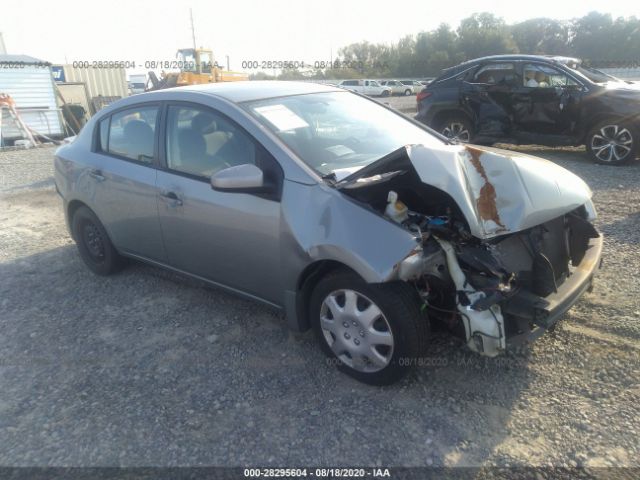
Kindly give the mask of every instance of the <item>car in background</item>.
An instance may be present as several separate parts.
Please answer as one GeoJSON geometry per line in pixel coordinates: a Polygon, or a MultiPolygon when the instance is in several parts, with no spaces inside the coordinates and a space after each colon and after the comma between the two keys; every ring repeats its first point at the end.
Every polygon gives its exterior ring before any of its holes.
{"type": "Polygon", "coordinates": [[[337,84],[339,87],[362,94],[370,96],[379,96],[383,97],[390,96],[392,92],[390,87],[380,85],[376,80],[366,79],[360,79],[356,80],[344,80],[337,84]]]}
{"type": "Polygon", "coordinates": [[[397,80],[383,80],[379,82],[381,85],[391,88],[391,95],[403,95],[408,96],[413,94],[413,87],[406,85],[401,82],[397,80]]]}
{"type": "Polygon", "coordinates": [[[408,96],[414,94],[418,93],[423,87],[424,86],[417,81],[413,80],[401,80],[400,82],[403,84],[406,90],[404,94],[408,96]]]}
{"type": "Polygon", "coordinates": [[[498,55],[472,60],[446,70],[417,95],[417,114],[415,118],[446,136],[461,142],[469,142],[489,145],[497,142],[516,144],[538,144],[552,146],[573,146],[584,145],[593,160],[601,164],[620,165],[633,161],[639,153],[640,137],[640,88],[632,83],[623,81],[599,71],[582,65],[581,61],[575,58],[525,55],[498,55]]]}
{"type": "Polygon", "coordinates": [[[431,322],[439,322],[462,335],[468,348],[483,355],[496,356],[549,330],[589,287],[600,262],[603,238],[592,225],[596,215],[589,188],[580,178],[549,161],[517,153],[455,144],[421,124],[373,100],[338,88],[305,82],[252,81],[206,84],[144,93],[114,102],[94,115],[72,143],[59,147],[54,156],[54,177],[70,232],[87,267],[98,275],[114,274],[125,265],[124,258],[141,260],[257,300],[283,311],[290,328],[296,331],[314,330],[323,351],[345,372],[362,381],[375,384],[392,383],[418,362],[427,350],[431,322]]]}

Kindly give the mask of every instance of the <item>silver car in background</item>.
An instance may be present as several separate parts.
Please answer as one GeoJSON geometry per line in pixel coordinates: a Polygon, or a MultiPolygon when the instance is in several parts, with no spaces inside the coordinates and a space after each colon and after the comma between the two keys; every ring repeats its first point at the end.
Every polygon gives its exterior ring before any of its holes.
{"type": "Polygon", "coordinates": [[[546,160],[496,149],[455,144],[410,119],[374,101],[339,88],[308,83],[255,81],[185,87],[142,94],[113,103],[93,117],[73,143],[58,148],[55,158],[55,184],[61,196],[70,232],[86,265],[96,274],[115,274],[129,257],[194,277],[282,309],[292,330],[314,329],[322,347],[347,374],[370,384],[388,384],[402,376],[427,350],[431,322],[440,322],[463,336],[469,349],[491,357],[550,328],[590,285],[601,256],[602,238],[592,225],[595,215],[589,188],[576,176],[546,160]]]}
{"type": "Polygon", "coordinates": [[[392,95],[401,95],[408,96],[414,93],[413,86],[408,85],[404,85],[404,84],[397,80],[381,80],[379,83],[383,86],[388,87],[390,90],[392,95]]]}

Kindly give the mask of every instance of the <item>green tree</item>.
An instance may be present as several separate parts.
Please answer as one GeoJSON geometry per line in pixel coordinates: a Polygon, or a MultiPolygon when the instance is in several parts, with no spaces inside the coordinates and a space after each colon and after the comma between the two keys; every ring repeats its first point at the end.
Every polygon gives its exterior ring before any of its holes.
{"type": "Polygon", "coordinates": [[[606,59],[615,59],[619,54],[619,46],[614,45],[612,36],[613,32],[613,21],[611,15],[595,12],[590,12],[589,15],[573,20],[572,31],[573,35],[571,43],[572,50],[574,54],[581,58],[587,59],[596,63],[606,59]]]}
{"type": "Polygon", "coordinates": [[[467,18],[463,19],[458,30],[458,41],[460,50],[464,55],[465,59],[471,59],[488,55],[511,53],[517,52],[517,47],[513,39],[509,28],[503,19],[495,16],[492,13],[484,12],[482,13],[476,13],[467,18]]]}
{"type": "Polygon", "coordinates": [[[548,18],[535,18],[516,24],[511,27],[511,33],[519,52],[527,54],[540,54],[567,55],[571,54],[569,43],[569,27],[568,23],[548,18]]]}

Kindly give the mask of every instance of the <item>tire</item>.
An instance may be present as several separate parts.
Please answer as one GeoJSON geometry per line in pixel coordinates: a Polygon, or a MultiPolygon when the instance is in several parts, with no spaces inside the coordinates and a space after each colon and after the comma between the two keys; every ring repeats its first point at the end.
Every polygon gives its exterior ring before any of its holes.
{"type": "Polygon", "coordinates": [[[391,96],[391,92],[388,90],[384,90],[381,96],[383,97],[387,97],[391,96]]]}
{"type": "Polygon", "coordinates": [[[408,89],[407,88],[404,92],[405,97],[406,96],[410,96],[413,93],[412,90],[408,89]]]}
{"type": "Polygon", "coordinates": [[[329,275],[320,280],[313,291],[310,302],[310,317],[313,328],[323,351],[330,358],[336,361],[339,370],[362,382],[373,385],[387,385],[398,381],[415,365],[429,338],[429,323],[427,317],[421,312],[419,300],[414,290],[407,283],[397,282],[385,284],[368,284],[355,274],[348,272],[338,272],[329,275]],[[370,314],[357,317],[366,312],[370,314]]]}
{"type": "Polygon", "coordinates": [[[632,124],[623,120],[611,119],[599,123],[592,128],[587,135],[585,143],[588,152],[591,158],[597,163],[609,165],[624,165],[635,159],[638,152],[638,147],[640,143],[640,135],[637,128],[632,124]]]}
{"type": "Polygon", "coordinates": [[[72,220],[72,229],[79,253],[86,266],[94,273],[100,275],[109,275],[121,270],[124,265],[124,259],[117,251],[112,244],[104,227],[95,214],[88,207],[82,206],[74,214],[72,220]]]}

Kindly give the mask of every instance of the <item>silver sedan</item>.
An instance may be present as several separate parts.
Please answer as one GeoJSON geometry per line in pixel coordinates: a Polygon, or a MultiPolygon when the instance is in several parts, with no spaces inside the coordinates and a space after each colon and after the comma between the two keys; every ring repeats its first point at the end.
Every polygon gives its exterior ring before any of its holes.
{"type": "Polygon", "coordinates": [[[185,274],[282,309],[292,330],[314,329],[323,349],[343,371],[364,382],[383,385],[397,380],[427,352],[431,324],[439,322],[464,338],[467,348],[492,357],[523,341],[531,340],[553,326],[590,285],[601,256],[602,238],[592,225],[595,215],[590,190],[579,178],[552,163],[537,158],[494,149],[455,144],[418,123],[374,101],[342,89],[309,83],[283,82],[238,82],[171,89],[138,95],[114,103],[94,116],[72,143],[58,148],[55,159],[55,179],[71,234],[86,265],[98,275],[114,274],[132,258],[185,274]]]}

